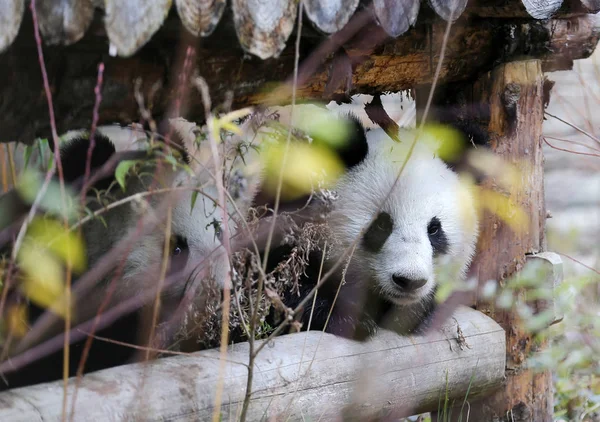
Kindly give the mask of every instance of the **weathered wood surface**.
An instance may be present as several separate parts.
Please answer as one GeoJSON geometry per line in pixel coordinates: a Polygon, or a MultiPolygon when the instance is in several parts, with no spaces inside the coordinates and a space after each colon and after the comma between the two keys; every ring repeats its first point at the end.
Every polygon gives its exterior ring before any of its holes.
{"type": "Polygon", "coordinates": [[[542,285],[552,292],[550,300],[542,300],[536,301],[537,311],[539,312],[549,310],[552,314],[552,319],[549,323],[550,326],[563,320],[564,314],[554,299],[558,293],[558,289],[564,278],[563,267],[563,262],[561,258],[557,253],[546,251],[527,256],[527,263],[538,266],[540,270],[540,277],[543,277],[546,284],[542,285]]]}
{"type": "MultiPolygon", "coordinates": [[[[524,211],[528,226],[515,231],[499,217],[486,213],[482,221],[478,249],[479,253],[474,263],[475,273],[479,280],[498,280],[501,287],[503,280],[516,274],[524,265],[528,255],[545,251],[545,224],[546,216],[544,196],[542,139],[541,140],[544,103],[544,79],[540,60],[529,60],[505,64],[481,78],[473,87],[473,93],[482,101],[489,101],[491,118],[488,126],[491,137],[491,146],[495,153],[516,167],[520,173],[518,182],[509,188],[503,187],[494,180],[487,182],[487,187],[508,195],[511,200],[524,211]]],[[[550,371],[536,373],[525,366],[528,355],[543,350],[544,343],[538,344],[534,341],[533,334],[524,329],[516,314],[510,310],[499,309],[483,301],[479,301],[478,308],[496,320],[507,332],[507,378],[504,388],[471,407],[471,417],[475,420],[505,420],[507,414],[513,415],[515,421],[541,422],[553,420],[552,382],[550,371]]],[[[549,280],[549,288],[553,288],[553,280],[549,280]]]]}
{"type": "MultiPolygon", "coordinates": [[[[500,385],[504,377],[505,355],[504,331],[490,318],[470,308],[460,308],[444,328],[428,337],[402,338],[391,332],[383,331],[372,341],[362,344],[318,332],[300,333],[279,337],[261,351],[256,361],[252,399],[248,415],[251,422],[289,414],[291,420],[332,420],[344,408],[359,418],[400,407],[410,414],[437,408],[440,394],[445,394],[447,384],[450,398],[462,399],[470,385],[470,396],[475,397],[489,392],[500,385]],[[457,343],[457,323],[464,334],[466,343],[457,343]]],[[[219,369],[219,351],[215,349],[186,356],[170,357],[151,362],[147,366],[136,364],[102,371],[84,377],[78,391],[74,421],[88,421],[134,419],[151,420],[209,420],[213,411],[214,395],[219,369]]],[[[0,421],[59,421],[62,417],[63,385],[61,381],[0,393],[0,421]]],[[[233,345],[229,350],[224,382],[223,419],[228,420],[239,412],[244,398],[247,369],[243,364],[248,363],[248,343],[233,345]]],[[[68,395],[72,398],[73,386],[71,381],[68,395]]]]}
{"type": "Polygon", "coordinates": [[[546,19],[552,17],[563,17],[574,16],[583,13],[597,13],[600,9],[600,0],[592,0],[574,1],[570,0],[562,1],[549,0],[545,1],[525,0],[521,2],[515,2],[504,0],[480,0],[478,1],[470,1],[466,9],[465,14],[486,18],[495,17],[514,18],[519,17],[523,18],[532,17],[538,19],[546,19]]]}
{"type": "MultiPolygon", "coordinates": [[[[140,81],[139,90],[156,119],[177,113],[173,105],[180,104],[179,114],[195,121],[203,121],[204,113],[199,93],[191,85],[180,82],[188,38],[182,35],[184,31],[178,23],[174,28],[167,28],[131,58],[109,57],[107,51],[106,40],[98,27],[92,28],[82,40],[70,47],[47,47],[44,52],[54,103],[58,131],[91,127],[98,63],[105,63],[104,78],[98,124],[140,121],[140,109],[135,97],[136,83],[140,81]]],[[[451,30],[439,79],[440,84],[470,79],[500,63],[522,57],[543,58],[543,66],[554,69],[569,68],[573,60],[589,56],[597,45],[600,31],[597,17],[584,17],[543,21],[477,20],[456,23],[451,30]]],[[[351,94],[402,90],[431,82],[439,59],[446,23],[438,21],[429,25],[417,25],[400,38],[390,39],[381,45],[373,45],[369,39],[386,39],[380,26],[371,23],[354,41],[345,44],[340,54],[328,59],[300,85],[297,98],[326,100],[344,98],[351,94]],[[339,84],[340,70],[334,61],[344,56],[349,85],[339,84]],[[339,79],[330,81],[330,75],[334,75],[339,79]]],[[[288,46],[278,59],[263,60],[245,57],[240,48],[224,48],[230,42],[217,29],[212,37],[196,46],[196,53],[190,56],[189,75],[195,70],[206,79],[211,89],[213,104],[220,105],[229,90],[233,94],[234,106],[256,104],[270,99],[269,88],[286,80],[293,74],[294,48],[288,46]]],[[[31,22],[24,22],[20,35],[11,48],[0,56],[0,142],[15,141],[31,143],[36,136],[47,137],[50,133],[47,104],[43,89],[31,22]]],[[[321,39],[306,37],[301,44],[301,59],[305,59],[321,39]]],[[[277,102],[290,101],[289,90],[284,90],[277,102]]]]}
{"type": "MultiPolygon", "coordinates": [[[[25,5],[36,5],[40,23],[48,24],[42,30],[42,36],[49,45],[57,43],[68,45],[77,41],[87,32],[93,14],[106,19],[106,30],[113,46],[112,53],[125,57],[135,54],[163,26],[169,15],[179,18],[191,35],[204,37],[210,35],[221,20],[225,6],[224,0],[175,0],[175,6],[171,0],[129,0],[125,2],[110,0],[4,0],[0,5],[0,22],[7,23],[0,26],[0,53],[11,45],[18,31],[24,15],[25,5]],[[174,8],[177,13],[169,13],[174,8]]],[[[600,0],[531,0],[476,0],[468,2],[464,0],[429,0],[420,14],[421,2],[414,0],[389,1],[385,0],[374,0],[375,16],[390,35],[399,36],[411,25],[419,14],[429,19],[432,11],[444,20],[455,20],[466,10],[468,16],[547,19],[553,17],[573,16],[584,13],[595,13],[600,10],[600,0]]],[[[297,7],[298,2],[287,0],[253,3],[253,0],[234,1],[232,8],[254,10],[242,21],[236,18],[233,26],[241,36],[239,40],[249,53],[269,57],[277,57],[292,31],[274,23],[289,14],[289,9],[297,7]],[[273,31],[267,32],[263,26],[266,22],[273,31]],[[263,4],[270,10],[261,11],[263,4]]],[[[359,0],[324,0],[318,1],[304,0],[307,19],[323,32],[332,33],[340,30],[356,11],[359,0]]],[[[231,25],[231,13],[225,13],[224,25],[231,25]]]]}

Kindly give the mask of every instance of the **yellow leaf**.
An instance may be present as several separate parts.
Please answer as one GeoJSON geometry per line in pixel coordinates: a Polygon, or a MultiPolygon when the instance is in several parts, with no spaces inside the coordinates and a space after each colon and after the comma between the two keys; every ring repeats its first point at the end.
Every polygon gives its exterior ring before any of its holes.
{"type": "Polygon", "coordinates": [[[527,167],[529,164],[525,162],[520,162],[518,167],[508,162],[493,152],[486,150],[472,150],[468,156],[468,162],[473,168],[494,179],[502,187],[513,192],[519,192],[525,184],[522,182],[523,174],[529,174],[527,167]],[[519,170],[521,167],[524,171],[519,170]]]}
{"type": "Polygon", "coordinates": [[[499,217],[503,221],[509,225],[514,232],[521,232],[527,230],[529,221],[527,215],[521,207],[509,198],[500,194],[490,189],[480,189],[478,197],[482,207],[487,209],[491,212],[499,217]]]}
{"type": "Polygon", "coordinates": [[[457,195],[460,213],[459,213],[465,228],[468,232],[472,232],[476,230],[476,216],[473,211],[478,206],[479,200],[478,195],[479,191],[473,177],[469,173],[459,174],[459,183],[457,191],[457,195]]]}
{"type": "Polygon", "coordinates": [[[315,144],[332,147],[337,147],[341,146],[348,141],[348,137],[350,133],[350,127],[349,122],[327,109],[315,106],[299,106],[294,111],[294,126],[301,130],[312,138],[315,144]]]}
{"type": "Polygon", "coordinates": [[[66,306],[64,298],[65,287],[64,278],[64,272],[60,263],[49,253],[44,249],[39,247],[28,241],[23,243],[18,255],[18,259],[20,267],[23,271],[24,275],[22,286],[25,295],[32,301],[42,307],[50,309],[57,314],[63,316],[66,310],[66,306]]]}
{"type": "Polygon", "coordinates": [[[21,338],[27,333],[28,329],[28,311],[27,307],[23,304],[15,304],[8,307],[6,315],[6,327],[9,333],[13,336],[17,338],[21,338]]]}
{"type": "Polygon", "coordinates": [[[225,130],[238,135],[242,135],[242,131],[239,126],[233,123],[229,122],[221,122],[221,129],[225,130]]]}
{"type": "Polygon", "coordinates": [[[72,268],[75,272],[80,273],[84,271],[86,267],[86,251],[85,244],[79,233],[67,230],[59,221],[41,218],[35,218],[28,228],[27,237],[39,247],[46,248],[59,257],[72,268]]]}
{"type": "MultiPolygon", "coordinates": [[[[300,142],[292,142],[289,147],[287,158],[282,175],[282,197],[286,199],[294,199],[308,193],[321,182],[323,187],[329,186],[336,181],[343,171],[343,167],[338,157],[327,148],[300,142]]],[[[272,193],[276,191],[285,150],[285,144],[278,143],[267,146],[264,151],[266,186],[272,193]]]]}
{"type": "Polygon", "coordinates": [[[442,160],[453,161],[457,159],[464,149],[464,143],[462,134],[457,130],[447,125],[430,123],[424,126],[423,131],[423,141],[429,144],[436,151],[436,155],[440,157],[442,160]]]}

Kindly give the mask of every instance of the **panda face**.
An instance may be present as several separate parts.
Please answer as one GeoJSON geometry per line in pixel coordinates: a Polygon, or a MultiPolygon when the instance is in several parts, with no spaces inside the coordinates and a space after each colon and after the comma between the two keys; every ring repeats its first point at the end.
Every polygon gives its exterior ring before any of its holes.
{"type": "MultiPolygon", "coordinates": [[[[173,208],[172,232],[175,237],[186,241],[172,243],[171,253],[174,263],[171,268],[184,269],[184,274],[192,277],[209,278],[217,281],[221,286],[230,270],[229,260],[223,242],[224,229],[222,220],[223,216],[222,210],[212,201],[218,197],[215,187],[205,187],[204,191],[209,197],[199,194],[192,208],[192,195],[186,192],[178,204],[173,208]]],[[[228,220],[230,234],[234,234],[236,227],[230,216],[228,220]]],[[[230,215],[234,213],[233,207],[229,206],[227,211],[230,215]]]]}
{"type": "Polygon", "coordinates": [[[344,250],[360,237],[352,259],[349,265],[346,278],[348,282],[353,282],[349,278],[368,282],[369,287],[390,301],[399,305],[406,305],[421,301],[425,297],[433,293],[437,277],[443,272],[453,277],[463,277],[474,251],[477,232],[476,215],[471,194],[460,181],[458,175],[452,171],[439,159],[434,157],[430,147],[419,143],[396,183],[397,176],[406,157],[407,145],[385,140],[378,133],[376,142],[368,144],[371,149],[364,161],[349,171],[338,184],[337,190],[339,198],[331,215],[331,229],[344,250]]]}
{"type": "MultiPolygon", "coordinates": [[[[127,178],[126,187],[123,192],[110,177],[95,188],[106,189],[110,186],[110,196],[114,199],[126,198],[148,190],[151,186],[163,188],[174,187],[177,191],[167,193],[175,196],[170,200],[171,212],[171,238],[168,246],[170,250],[168,276],[178,274],[177,281],[172,278],[164,293],[168,296],[180,296],[186,288],[197,281],[210,279],[222,286],[231,270],[230,263],[223,242],[223,210],[216,205],[218,194],[215,184],[209,173],[211,160],[193,168],[193,175],[186,171],[167,165],[162,168],[158,178],[154,177],[154,164],[149,162],[148,167],[127,178]]],[[[138,295],[156,286],[161,274],[165,245],[165,215],[154,215],[167,196],[162,194],[149,196],[140,201],[132,201],[103,213],[102,220],[94,219],[85,224],[83,231],[87,245],[88,263],[91,266],[118,242],[128,235],[139,231],[141,218],[150,217],[156,227],[140,237],[133,235],[137,239],[130,247],[120,268],[116,269],[114,275],[108,275],[109,280],[118,275],[119,286],[114,295],[115,299],[124,299],[138,295]]],[[[227,201],[229,234],[233,235],[236,230],[235,220],[238,210],[243,216],[252,199],[260,179],[246,171],[245,163],[240,157],[227,155],[227,169],[236,174],[240,188],[236,196],[227,201]]],[[[74,137],[62,150],[63,168],[71,170],[69,183],[84,175],[81,163],[86,163],[89,141],[84,137],[74,137]]],[[[109,160],[116,151],[132,149],[128,144],[121,147],[122,142],[117,136],[114,142],[99,131],[96,135],[96,147],[93,154],[92,167],[96,169],[109,160]]],[[[91,210],[103,207],[94,195],[90,195],[88,205],[91,210]]],[[[188,152],[203,157],[204,150],[196,150],[187,145],[186,159],[188,152]]],[[[146,151],[142,149],[140,159],[146,156],[146,151]]],[[[236,150],[233,143],[231,149],[236,150]]]]}

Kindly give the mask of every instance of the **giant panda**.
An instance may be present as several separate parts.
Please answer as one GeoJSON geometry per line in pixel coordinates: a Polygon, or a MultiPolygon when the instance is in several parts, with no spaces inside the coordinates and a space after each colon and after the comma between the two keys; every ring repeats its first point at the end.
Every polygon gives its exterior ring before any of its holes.
{"type": "MultiPolygon", "coordinates": [[[[317,221],[324,225],[328,234],[317,241],[315,246],[306,252],[305,266],[295,288],[286,291],[281,300],[289,310],[303,303],[299,314],[286,316],[295,319],[301,324],[301,330],[319,330],[359,340],[365,340],[383,326],[405,335],[420,333],[427,328],[436,304],[437,281],[441,276],[462,280],[474,255],[478,233],[478,218],[475,189],[456,172],[451,162],[444,162],[439,156],[445,142],[430,134],[418,134],[418,130],[398,129],[399,142],[393,140],[381,126],[367,131],[356,117],[348,114],[347,119],[353,126],[352,135],[337,152],[347,169],[331,189],[326,200],[316,195],[301,219],[295,218],[274,242],[275,246],[268,251],[268,271],[277,271],[281,263],[289,261],[298,251],[299,242],[304,242],[302,227],[317,221]],[[333,272],[317,291],[316,299],[307,297],[327,272],[333,272]],[[351,249],[356,239],[354,252],[349,257],[343,253],[351,249]]],[[[272,310],[267,320],[274,326],[282,322],[281,311],[272,310]]]]}
{"type": "MultiPolygon", "coordinates": [[[[179,189],[171,200],[171,235],[168,241],[169,258],[168,271],[164,278],[158,325],[164,329],[163,343],[155,343],[153,347],[166,348],[182,318],[180,305],[188,292],[192,301],[202,294],[203,288],[222,289],[231,266],[223,242],[222,210],[215,205],[218,195],[207,139],[197,149],[192,141],[196,136],[195,126],[174,120],[169,128],[173,141],[168,145],[157,137],[149,148],[150,139],[143,133],[131,131],[139,143],[119,142],[106,136],[101,129],[96,132],[91,164],[91,175],[124,152],[136,152],[122,157],[140,161],[136,171],[129,171],[122,190],[113,171],[96,180],[86,196],[87,213],[102,210],[101,218],[93,218],[81,227],[85,242],[89,270],[120,241],[138,230],[142,219],[149,218],[154,227],[131,242],[112,270],[77,302],[72,326],[92,320],[103,305],[105,312],[129,300],[148,296],[142,308],[134,307],[107,326],[96,330],[97,335],[122,343],[147,346],[149,338],[148,324],[154,322],[151,317],[155,293],[160,280],[165,246],[165,215],[156,213],[167,193],[145,196],[139,200],[126,201],[120,206],[103,209],[107,205],[147,191],[151,188],[167,191],[171,188],[179,189]],[[103,304],[108,296],[111,301],[103,304]]],[[[230,193],[226,205],[230,236],[235,236],[240,219],[244,218],[261,176],[250,168],[253,149],[245,145],[245,157],[240,156],[241,142],[249,138],[236,138],[218,148],[226,170],[225,184],[230,193]]],[[[51,381],[63,377],[63,350],[61,349],[16,371],[3,373],[0,390],[51,381]]],[[[81,186],[90,143],[88,134],[75,131],[59,150],[65,181],[68,186],[81,186]]],[[[84,369],[85,373],[134,361],[144,355],[135,349],[121,344],[94,340],[84,369]]],[[[70,345],[69,377],[75,375],[82,355],[86,338],[70,345]]],[[[33,326],[44,311],[33,304],[29,306],[31,322],[33,326]]],[[[44,340],[60,333],[64,321],[56,319],[54,326],[45,335],[44,340]]],[[[120,129],[106,128],[104,132],[114,135],[120,129]]],[[[17,355],[27,350],[22,347],[15,350],[17,355]]],[[[39,340],[28,346],[40,344],[39,340]]]]}

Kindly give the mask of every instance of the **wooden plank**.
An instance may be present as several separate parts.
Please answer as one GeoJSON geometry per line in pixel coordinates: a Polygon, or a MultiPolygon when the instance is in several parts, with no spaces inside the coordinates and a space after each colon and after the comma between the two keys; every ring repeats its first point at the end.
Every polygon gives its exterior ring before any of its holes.
{"type": "MultiPolygon", "coordinates": [[[[428,337],[405,338],[384,330],[370,342],[359,343],[318,332],[298,333],[279,337],[261,351],[256,361],[252,399],[247,420],[256,421],[275,416],[290,415],[290,420],[332,420],[344,408],[355,416],[367,417],[400,407],[410,414],[436,409],[440,395],[445,393],[447,384],[450,398],[462,399],[469,387],[473,397],[488,393],[500,385],[504,376],[505,356],[504,330],[490,318],[470,308],[460,308],[444,328],[428,337]],[[469,347],[459,347],[457,340],[458,325],[469,347]]],[[[219,371],[219,351],[214,349],[187,356],[177,356],[157,360],[147,364],[134,364],[93,373],[84,377],[78,390],[74,421],[86,421],[135,419],[192,421],[209,420],[213,411],[214,393],[219,371]]],[[[0,394],[0,420],[14,422],[43,420],[47,422],[61,420],[63,388],[62,381],[17,389],[0,394]]],[[[248,356],[248,343],[240,343],[229,348],[224,381],[223,420],[228,420],[240,411],[245,392],[248,356]]],[[[73,394],[73,381],[69,388],[69,403],[73,394]]]]}
{"type": "Polygon", "coordinates": [[[554,299],[556,296],[556,291],[563,280],[563,263],[559,254],[553,252],[545,251],[539,253],[527,256],[527,263],[538,266],[539,273],[539,277],[546,282],[541,286],[546,288],[551,292],[549,300],[540,300],[535,304],[538,312],[547,310],[551,310],[553,317],[549,324],[550,325],[556,324],[563,320],[564,314],[554,299]]]}

